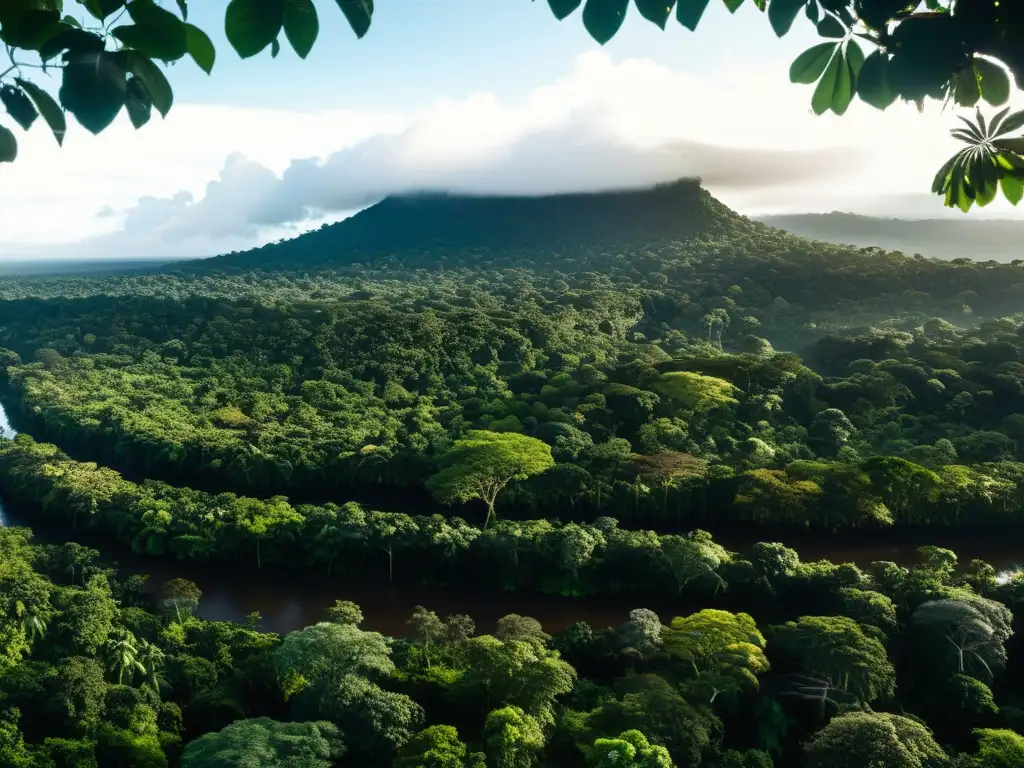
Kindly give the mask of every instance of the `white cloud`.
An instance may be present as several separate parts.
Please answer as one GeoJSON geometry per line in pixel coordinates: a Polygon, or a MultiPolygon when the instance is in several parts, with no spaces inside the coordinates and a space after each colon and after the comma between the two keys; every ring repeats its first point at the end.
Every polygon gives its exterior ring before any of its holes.
{"type": "Polygon", "coordinates": [[[0,223],[6,239],[27,247],[3,246],[3,256],[44,249],[54,255],[160,256],[209,254],[246,247],[343,214],[390,193],[426,188],[533,194],[641,185],[696,174],[726,202],[748,213],[847,210],[894,215],[943,215],[938,199],[919,205],[913,194],[927,191],[934,170],[955,147],[946,130],[951,119],[933,106],[924,116],[901,104],[883,113],[856,102],[844,118],[809,114],[810,89],[786,83],[780,61],[758,67],[732,64],[710,78],[674,71],[647,60],[612,61],[604,52],[581,55],[571,73],[512,104],[493,94],[477,94],[461,100],[443,99],[406,115],[359,112],[302,113],[183,105],[136,133],[124,122],[98,138],[73,130],[63,151],[39,127],[25,138],[18,163],[0,170],[0,223]]]}

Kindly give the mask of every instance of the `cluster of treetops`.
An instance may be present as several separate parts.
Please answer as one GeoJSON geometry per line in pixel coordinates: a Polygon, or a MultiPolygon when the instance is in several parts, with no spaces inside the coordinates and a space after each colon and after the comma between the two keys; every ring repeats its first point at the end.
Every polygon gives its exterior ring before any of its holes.
{"type": "MultiPolygon", "coordinates": [[[[729,335],[738,320],[725,309],[696,305],[693,334],[655,323],[657,312],[634,293],[605,290],[532,298],[526,283],[507,300],[498,289],[460,288],[477,306],[438,308],[416,294],[334,301],[108,298],[0,302],[9,410],[40,438],[51,440],[75,457],[99,460],[129,474],[206,488],[264,494],[284,492],[304,502],[338,498],[339,489],[430,486],[430,478],[453,460],[452,447],[472,429],[518,438],[516,450],[549,450],[555,466],[516,477],[499,489],[497,504],[512,516],[591,520],[605,513],[651,525],[719,519],[774,522],[826,529],[934,523],[952,525],[1019,521],[1024,452],[1024,327],[1017,318],[990,319],[970,328],[910,316],[878,327],[825,335],[796,353],[777,353],[767,337],[729,335]]],[[[435,493],[444,502],[477,498],[435,493]]]]}
{"type": "Polygon", "coordinates": [[[962,570],[951,551],[924,547],[920,564],[909,569],[877,562],[867,570],[804,563],[780,544],[759,544],[751,551],[757,578],[728,588],[733,606],[663,613],[637,608],[620,627],[603,628],[577,623],[551,637],[534,618],[510,614],[479,633],[471,617],[415,609],[405,637],[391,638],[364,627],[360,607],[340,599],[321,622],[282,636],[261,632],[258,613],[239,624],[202,620],[197,614],[202,595],[195,584],[178,578],[153,589],[142,575],[121,578],[90,549],[77,544],[33,546],[27,528],[0,528],[0,764],[7,768],[192,768],[392,766],[399,768],[774,768],[1017,768],[1024,763],[1024,648],[1014,615],[1024,615],[1024,578],[998,581],[992,568],[979,561],[962,570]]]}

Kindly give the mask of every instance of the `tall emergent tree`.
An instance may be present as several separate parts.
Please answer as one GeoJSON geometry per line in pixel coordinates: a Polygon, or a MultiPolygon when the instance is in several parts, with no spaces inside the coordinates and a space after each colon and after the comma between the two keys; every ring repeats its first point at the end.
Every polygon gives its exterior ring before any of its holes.
{"type": "Polygon", "coordinates": [[[452,448],[444,458],[445,467],[426,481],[426,488],[440,501],[446,503],[482,500],[487,506],[486,526],[495,518],[495,498],[512,480],[522,480],[545,471],[554,465],[550,446],[538,439],[515,433],[499,433],[476,429],[455,442],[452,448]]]}
{"type": "MultiPolygon", "coordinates": [[[[823,40],[795,59],[789,75],[793,83],[815,85],[810,105],[816,114],[844,114],[855,96],[882,111],[899,99],[922,106],[927,98],[963,106],[1007,104],[1012,90],[1011,75],[1019,87],[1024,85],[1024,4],[1009,0],[751,0],[781,38],[798,22],[813,24],[823,40]]],[[[157,62],[172,63],[188,56],[209,74],[217,56],[208,34],[188,22],[188,1],[124,0],[5,0],[0,5],[0,39],[6,46],[9,64],[0,66],[0,98],[11,120],[26,130],[41,116],[61,143],[66,131],[65,110],[94,134],[107,128],[123,108],[137,129],[147,123],[154,108],[165,117],[173,103],[173,90],[157,62]],[[57,100],[33,75],[44,65],[61,74],[57,100]]],[[[1015,205],[1024,195],[1024,111],[1010,115],[1008,107],[989,121],[981,115],[951,133],[967,145],[938,171],[932,191],[943,196],[946,205],[967,211],[976,203],[984,207],[1001,191],[1015,205]]],[[[247,59],[268,49],[276,57],[282,35],[301,58],[307,57],[319,35],[319,19],[313,0],[229,0],[225,16],[225,34],[238,55],[247,59]]],[[[673,15],[680,25],[695,31],[710,0],[546,0],[557,20],[565,19],[582,7],[582,22],[595,41],[604,44],[617,34],[632,6],[644,18],[665,30],[673,15]]],[[[374,0],[335,0],[359,39],[370,30],[374,0]]],[[[15,161],[18,143],[12,131],[0,124],[0,162],[15,161]]],[[[726,7],[734,13],[745,0],[724,0],[726,7]]]]}

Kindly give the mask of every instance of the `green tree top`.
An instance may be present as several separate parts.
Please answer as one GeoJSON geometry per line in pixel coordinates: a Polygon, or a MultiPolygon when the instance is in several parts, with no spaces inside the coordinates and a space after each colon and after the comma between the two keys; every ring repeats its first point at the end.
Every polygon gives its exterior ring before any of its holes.
{"type": "Polygon", "coordinates": [[[522,480],[545,471],[554,465],[550,446],[538,439],[515,433],[499,433],[477,430],[456,441],[444,459],[445,467],[427,480],[426,487],[439,500],[446,503],[482,500],[487,506],[486,525],[493,521],[495,501],[499,493],[513,480],[522,480]]]}

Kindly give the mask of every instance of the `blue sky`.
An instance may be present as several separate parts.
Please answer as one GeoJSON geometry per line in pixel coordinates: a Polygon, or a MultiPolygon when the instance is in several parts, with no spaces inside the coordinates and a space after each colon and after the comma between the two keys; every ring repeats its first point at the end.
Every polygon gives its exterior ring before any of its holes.
{"type": "MultiPolygon", "coordinates": [[[[40,125],[22,138],[18,163],[0,170],[0,259],[33,256],[199,256],[246,248],[338,219],[387,194],[425,188],[532,194],[644,185],[683,175],[701,177],[712,192],[742,213],[851,212],[921,218],[954,215],[927,193],[933,172],[956,147],[946,135],[954,117],[931,104],[923,115],[902,103],[883,113],[856,102],[844,117],[810,114],[811,88],[788,83],[788,65],[802,50],[819,41],[810,23],[799,17],[791,34],[780,40],[750,0],[734,16],[714,0],[695,34],[672,20],[664,32],[631,11],[621,32],[604,48],[590,40],[578,12],[558,23],[543,0],[378,0],[369,35],[357,41],[333,0],[318,0],[321,35],[309,59],[300,61],[282,39],[282,54],[240,61],[222,34],[226,0],[190,0],[190,20],[211,33],[219,53],[212,77],[186,59],[167,69],[176,94],[173,112],[135,132],[123,115],[98,138],[73,124],[61,149],[40,125]]],[[[1019,215],[1007,206],[996,206],[982,215],[1019,215]]]]}
{"type": "MultiPolygon", "coordinates": [[[[378,0],[370,33],[358,41],[334,2],[317,0],[321,29],[318,45],[304,62],[284,44],[277,60],[265,53],[243,63],[230,50],[223,34],[223,3],[192,0],[189,19],[211,33],[221,57],[211,79],[193,67],[184,67],[174,80],[191,102],[305,109],[360,107],[391,109],[422,101],[425,95],[442,92],[452,97],[490,90],[513,100],[569,69],[579,55],[598,48],[583,27],[580,11],[557,23],[544,0],[378,0]]],[[[632,8],[621,31],[604,49],[617,59],[648,57],[666,66],[695,73],[713,72],[723,59],[736,56],[752,61],[797,53],[817,41],[809,25],[800,24],[782,41],[775,36],[763,15],[749,1],[732,16],[719,0],[714,0],[695,34],[672,20],[665,32],[648,22],[632,8]]]]}

